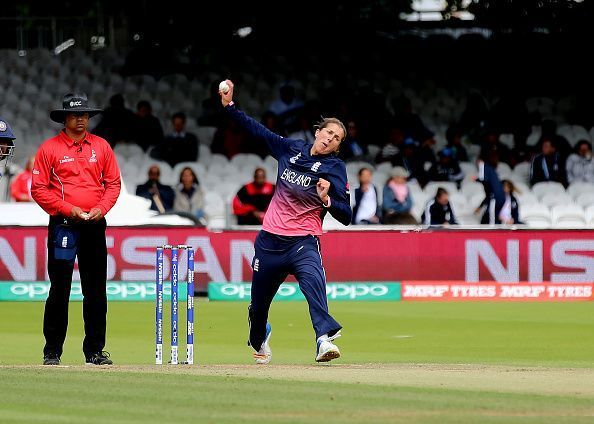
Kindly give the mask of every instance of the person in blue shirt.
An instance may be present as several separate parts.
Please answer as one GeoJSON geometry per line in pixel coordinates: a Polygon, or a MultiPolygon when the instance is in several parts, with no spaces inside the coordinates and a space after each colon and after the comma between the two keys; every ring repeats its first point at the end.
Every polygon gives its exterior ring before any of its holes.
{"type": "Polygon", "coordinates": [[[234,84],[229,80],[225,80],[230,90],[226,92],[220,91],[221,101],[228,116],[252,137],[266,144],[272,155],[278,162],[278,172],[275,193],[264,217],[263,226],[255,242],[255,253],[252,263],[253,272],[250,303],[248,313],[250,326],[249,343],[254,349],[254,359],[257,364],[266,364],[270,362],[272,355],[269,343],[271,332],[268,314],[271,303],[280,286],[289,274],[294,275],[309,305],[309,311],[316,337],[316,362],[325,362],[340,357],[340,351],[332,341],[340,336],[341,325],[329,314],[326,293],[326,279],[322,261],[319,238],[322,234],[322,222],[327,212],[344,225],[350,225],[352,215],[345,163],[337,157],[338,150],[346,135],[346,129],[342,122],[335,118],[324,118],[316,128],[314,144],[301,140],[284,138],[274,133],[238,109],[233,102],[234,84]]]}

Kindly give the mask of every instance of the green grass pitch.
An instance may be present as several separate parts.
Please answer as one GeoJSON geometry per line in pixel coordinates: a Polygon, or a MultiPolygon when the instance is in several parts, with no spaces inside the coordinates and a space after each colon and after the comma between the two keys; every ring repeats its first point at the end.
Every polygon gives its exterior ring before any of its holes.
{"type": "MultiPolygon", "coordinates": [[[[594,423],[594,303],[396,303],[331,302],[331,311],[344,326],[343,335],[337,342],[344,356],[329,364],[314,364],[315,340],[305,302],[274,302],[271,310],[273,362],[269,367],[252,365],[251,350],[247,345],[246,303],[221,303],[201,301],[196,303],[195,366],[154,366],[154,305],[150,303],[109,303],[107,347],[116,365],[112,367],[84,366],[81,346],[83,337],[81,303],[71,303],[69,330],[61,367],[40,367],[43,346],[42,327],[43,303],[0,303],[0,423],[60,422],[135,423],[159,422],[260,423],[294,423],[318,421],[326,423],[458,423],[463,422],[594,423]]],[[[180,321],[180,359],[185,358],[184,321],[180,321]]],[[[169,357],[168,343],[164,347],[165,359],[169,357]]],[[[169,313],[165,313],[167,330],[169,326],[169,313]]]]}

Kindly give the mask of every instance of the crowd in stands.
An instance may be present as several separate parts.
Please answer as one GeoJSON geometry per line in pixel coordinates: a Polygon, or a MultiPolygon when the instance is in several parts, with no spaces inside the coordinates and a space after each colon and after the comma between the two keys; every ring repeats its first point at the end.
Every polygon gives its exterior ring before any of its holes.
{"type": "MultiPolygon", "coordinates": [[[[309,71],[311,63],[301,64],[283,63],[278,58],[273,72],[254,61],[236,71],[237,105],[279,135],[313,141],[313,124],[323,116],[336,116],[346,124],[347,134],[339,153],[347,163],[351,185],[356,186],[357,170],[360,186],[353,190],[354,224],[425,223],[436,225],[466,222],[458,206],[460,195],[476,175],[484,188],[481,199],[470,201],[478,223],[520,223],[518,212],[533,187],[543,182],[558,183],[564,187],[581,183],[594,183],[594,165],[591,143],[594,132],[592,118],[571,102],[547,98],[527,99],[508,90],[483,89],[450,81],[443,83],[409,77],[402,73],[392,78],[373,78],[373,69],[383,69],[373,60],[339,77],[309,71]],[[520,183],[508,174],[526,174],[520,183]],[[573,125],[577,128],[570,138],[567,131],[573,125]],[[476,166],[479,157],[486,166],[476,166]]],[[[0,77],[0,89],[10,104],[28,106],[14,110],[13,117],[22,134],[30,118],[36,123],[16,150],[22,167],[35,146],[48,136],[39,126],[48,119],[43,111],[53,100],[47,94],[53,89],[65,91],[62,74],[77,71],[76,85],[86,85],[95,99],[106,106],[104,114],[91,122],[91,131],[106,138],[116,150],[123,146],[134,146],[144,157],[122,170],[129,190],[151,200],[151,208],[161,213],[185,213],[197,223],[208,221],[209,193],[221,186],[211,183],[233,164],[242,178],[228,177],[223,184],[235,186],[220,196],[239,223],[256,223],[265,209],[245,201],[245,195],[271,189],[249,181],[254,169],[262,165],[272,181],[274,177],[266,146],[250,137],[223,114],[217,86],[221,78],[211,70],[195,76],[177,74],[157,79],[143,74],[125,77],[105,66],[113,57],[72,56],[44,58],[50,69],[38,85],[29,65],[34,56],[10,59],[15,71],[0,77]],[[261,162],[244,164],[233,161],[246,155],[258,156],[261,162]],[[209,160],[227,158],[219,174],[217,164],[209,160]],[[36,107],[23,101],[31,91],[36,107]],[[148,182],[137,178],[149,172],[148,182]],[[134,111],[125,106],[133,99],[134,111]],[[242,195],[226,197],[242,189],[242,195]],[[185,166],[196,162],[200,167],[185,166]]],[[[12,180],[12,196],[15,201],[28,200],[27,171],[12,180]]],[[[467,199],[478,193],[467,191],[467,199]]],[[[129,156],[130,163],[138,156],[129,156]]]]}

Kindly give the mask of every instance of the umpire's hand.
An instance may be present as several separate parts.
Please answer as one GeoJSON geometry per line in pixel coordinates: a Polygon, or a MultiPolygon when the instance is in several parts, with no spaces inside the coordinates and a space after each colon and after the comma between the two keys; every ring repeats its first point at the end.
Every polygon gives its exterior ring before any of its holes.
{"type": "Polygon", "coordinates": [[[103,216],[101,210],[98,208],[94,208],[89,211],[87,219],[91,221],[96,221],[100,220],[103,216]]]}

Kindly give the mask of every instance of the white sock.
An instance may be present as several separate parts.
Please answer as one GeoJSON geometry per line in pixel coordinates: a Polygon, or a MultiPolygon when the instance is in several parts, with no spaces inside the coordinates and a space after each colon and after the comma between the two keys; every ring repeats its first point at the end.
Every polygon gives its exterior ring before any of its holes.
{"type": "Polygon", "coordinates": [[[324,341],[328,340],[328,335],[327,333],[317,338],[317,342],[324,341]]]}

